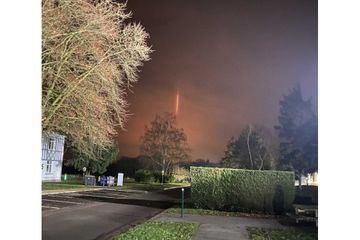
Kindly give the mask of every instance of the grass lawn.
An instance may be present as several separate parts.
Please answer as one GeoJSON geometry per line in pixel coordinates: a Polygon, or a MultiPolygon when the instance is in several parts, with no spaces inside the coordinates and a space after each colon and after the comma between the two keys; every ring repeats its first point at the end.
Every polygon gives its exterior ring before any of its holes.
{"type": "Polygon", "coordinates": [[[190,240],[192,236],[198,228],[198,223],[172,222],[152,221],[148,221],[144,223],[136,226],[130,229],[126,232],[114,237],[113,240],[172,240],[190,240]]]}
{"type": "Polygon", "coordinates": [[[61,182],[57,183],[52,183],[48,182],[50,183],[43,183],[42,185],[42,189],[43,191],[60,190],[69,190],[80,189],[78,188],[84,189],[85,187],[84,185],[74,184],[69,184],[61,182]]]}
{"type": "Polygon", "coordinates": [[[272,229],[258,228],[248,227],[247,229],[249,233],[250,240],[315,240],[319,239],[317,233],[313,232],[310,232],[312,233],[295,230],[290,230],[272,229]]]}
{"type": "MultiPolygon", "coordinates": [[[[194,214],[201,215],[220,216],[225,216],[244,217],[255,217],[268,218],[272,218],[274,217],[270,215],[258,214],[249,213],[237,212],[232,212],[213,210],[204,209],[188,208],[184,208],[184,214],[194,214]]],[[[180,214],[181,213],[181,209],[179,208],[170,208],[164,211],[166,213],[176,214],[180,214]]]]}
{"type": "MultiPolygon", "coordinates": [[[[61,182],[42,182],[42,191],[51,192],[51,191],[70,190],[80,189],[83,190],[88,189],[90,190],[94,187],[89,187],[84,185],[83,178],[82,176],[74,175],[68,175],[67,181],[63,181],[63,176],[61,182]]],[[[130,182],[125,181],[123,186],[120,188],[115,186],[110,188],[116,189],[127,190],[155,191],[160,190],[166,188],[182,186],[188,186],[188,183],[166,183],[162,184],[158,183],[139,183],[132,181],[128,181],[130,182]]]]}
{"type": "Polygon", "coordinates": [[[85,189],[90,188],[85,186],[83,182],[83,176],[79,175],[68,175],[66,181],[62,180],[65,178],[63,176],[61,177],[62,181],[60,182],[43,182],[42,185],[42,191],[49,192],[54,191],[58,191],[62,190],[67,191],[65,190],[85,189]]]}

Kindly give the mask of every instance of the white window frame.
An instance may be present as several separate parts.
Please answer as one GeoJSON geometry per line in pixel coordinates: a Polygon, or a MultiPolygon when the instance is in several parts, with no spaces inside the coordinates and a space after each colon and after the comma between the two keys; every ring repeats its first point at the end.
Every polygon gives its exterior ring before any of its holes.
{"type": "Polygon", "coordinates": [[[45,168],[46,174],[52,174],[52,161],[51,160],[47,160],[46,163],[45,168]]]}
{"type": "Polygon", "coordinates": [[[55,151],[56,147],[56,139],[54,138],[49,138],[48,149],[48,150],[55,151]]]}

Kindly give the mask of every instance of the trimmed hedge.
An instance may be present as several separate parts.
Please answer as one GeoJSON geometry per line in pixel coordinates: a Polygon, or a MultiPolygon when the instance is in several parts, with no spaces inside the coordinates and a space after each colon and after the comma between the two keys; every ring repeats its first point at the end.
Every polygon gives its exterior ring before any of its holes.
{"type": "Polygon", "coordinates": [[[222,168],[190,167],[191,183],[191,196],[195,207],[202,208],[224,210],[254,212],[261,212],[281,214],[286,210],[291,210],[294,197],[294,185],[295,177],[293,172],[283,171],[264,171],[222,168]]]}

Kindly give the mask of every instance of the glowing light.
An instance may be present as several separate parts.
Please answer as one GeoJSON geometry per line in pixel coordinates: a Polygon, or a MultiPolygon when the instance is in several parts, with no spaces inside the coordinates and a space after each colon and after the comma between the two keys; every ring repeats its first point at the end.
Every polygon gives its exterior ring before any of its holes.
{"type": "Polygon", "coordinates": [[[177,91],[176,98],[176,102],[175,115],[178,115],[179,107],[179,94],[177,91]]]}

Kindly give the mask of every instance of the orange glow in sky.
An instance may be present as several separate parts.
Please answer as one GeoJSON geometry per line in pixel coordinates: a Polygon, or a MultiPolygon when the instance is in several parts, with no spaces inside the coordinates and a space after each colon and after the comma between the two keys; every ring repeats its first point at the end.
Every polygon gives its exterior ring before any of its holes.
{"type": "Polygon", "coordinates": [[[179,107],[179,94],[177,91],[176,98],[176,104],[175,111],[175,115],[178,115],[179,107]]]}
{"type": "Polygon", "coordinates": [[[117,139],[122,156],[137,157],[140,153],[141,136],[145,133],[145,125],[150,126],[156,115],[168,112],[175,114],[178,127],[184,129],[193,160],[200,158],[216,162],[221,161],[229,139],[233,136],[238,136],[243,128],[248,124],[260,125],[265,127],[276,137],[274,126],[278,124],[279,102],[290,89],[299,83],[306,99],[311,98],[317,110],[318,78],[318,50],[318,1],[225,1],[208,0],[204,1],[156,1],[130,0],[127,8],[133,12],[132,21],[141,22],[150,36],[148,42],[155,50],[151,55],[151,60],[145,63],[139,70],[139,82],[134,85],[133,92],[126,95],[129,106],[129,118],[125,125],[126,132],[120,129],[117,139]]]}

